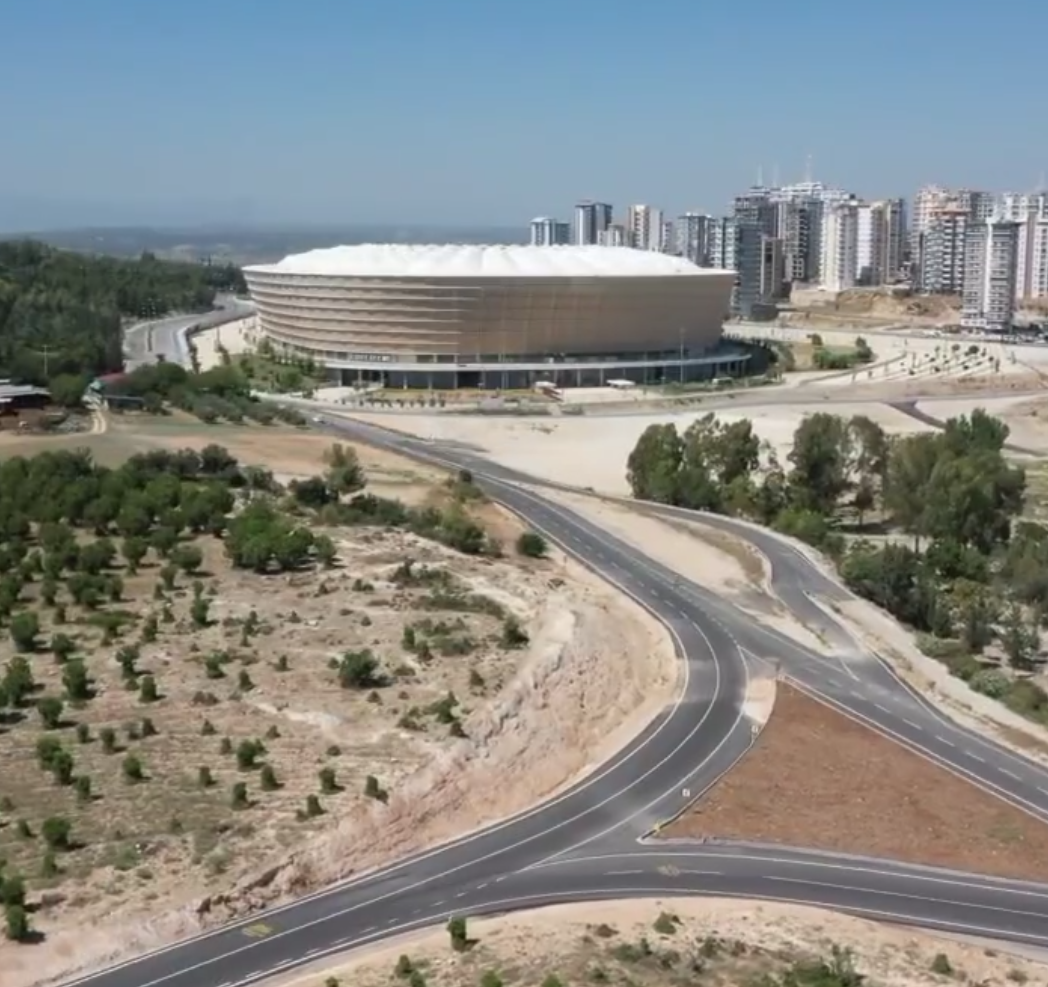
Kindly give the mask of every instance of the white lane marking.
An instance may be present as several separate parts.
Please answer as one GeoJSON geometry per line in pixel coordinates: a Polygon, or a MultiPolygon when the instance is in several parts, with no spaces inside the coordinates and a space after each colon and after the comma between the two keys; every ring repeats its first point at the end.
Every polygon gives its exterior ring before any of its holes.
{"type": "Polygon", "coordinates": [[[1021,781],[1022,780],[1020,776],[1011,770],[1006,768],[1001,767],[997,769],[1002,773],[1012,778],[1017,781],[1021,781]]]}
{"type": "Polygon", "coordinates": [[[885,713],[890,713],[889,709],[883,705],[879,703],[873,703],[874,707],[881,711],[885,713]]]}
{"type": "MultiPolygon", "coordinates": [[[[934,873],[902,863],[895,868],[837,862],[825,857],[792,857],[742,852],[730,847],[730,860],[781,865],[884,877],[904,878],[908,881],[990,892],[1048,900],[1048,886],[1023,886],[1027,882],[1013,882],[1004,878],[973,876],[969,879],[934,873]]],[[[725,854],[699,849],[669,849],[654,848],[649,851],[632,851],[573,858],[569,860],[550,862],[545,868],[569,866],[573,864],[641,860],[649,862],[655,859],[675,858],[716,861],[724,861],[725,854]]]]}
{"type": "Polygon", "coordinates": [[[935,739],[939,742],[949,747],[953,748],[957,747],[955,743],[941,736],[936,736],[935,739]]]}
{"type": "Polygon", "coordinates": [[[644,872],[642,869],[630,869],[626,870],[607,871],[605,876],[618,876],[640,874],[644,872]]]}
{"type": "Polygon", "coordinates": [[[484,883],[477,885],[476,891],[477,890],[482,890],[488,886],[489,882],[484,882],[484,883]]]}
{"type": "Polygon", "coordinates": [[[1015,915],[1044,918],[1043,912],[1039,912],[978,903],[955,901],[891,890],[882,890],[844,885],[827,882],[776,876],[766,878],[772,881],[805,885],[868,895],[877,895],[965,908],[973,908],[1015,915]]]}
{"type": "Polygon", "coordinates": [[[968,757],[981,763],[986,763],[984,758],[969,751],[965,752],[968,757]]]}
{"type": "Polygon", "coordinates": [[[919,724],[911,720],[906,718],[902,718],[904,723],[905,723],[915,730],[922,731],[923,727],[919,724]]]}

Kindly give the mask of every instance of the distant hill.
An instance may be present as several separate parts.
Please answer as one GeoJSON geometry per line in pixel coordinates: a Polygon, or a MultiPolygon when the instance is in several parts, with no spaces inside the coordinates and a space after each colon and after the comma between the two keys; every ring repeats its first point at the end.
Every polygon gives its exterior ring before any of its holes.
{"type": "Polygon", "coordinates": [[[162,259],[198,261],[210,258],[216,262],[231,262],[238,265],[276,261],[289,254],[316,248],[368,242],[431,243],[522,243],[526,236],[526,227],[494,227],[382,226],[363,226],[298,228],[252,228],[248,227],[204,228],[97,227],[10,235],[3,239],[32,238],[63,249],[122,257],[137,257],[146,251],[162,259]]]}

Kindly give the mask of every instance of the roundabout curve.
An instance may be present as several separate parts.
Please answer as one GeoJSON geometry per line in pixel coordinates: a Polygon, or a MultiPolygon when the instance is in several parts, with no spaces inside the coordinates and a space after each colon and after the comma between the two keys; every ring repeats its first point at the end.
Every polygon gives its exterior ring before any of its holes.
{"type": "MultiPolygon", "coordinates": [[[[467,836],[315,894],[68,983],[94,987],[229,987],[250,984],[328,955],[445,921],[452,915],[483,915],[570,901],[696,894],[800,903],[931,929],[1048,946],[1048,886],[811,850],[730,843],[671,843],[649,838],[659,823],[677,814],[744,756],[757,734],[742,709],[754,655],[775,654],[785,675],[815,697],[1043,821],[1048,821],[1048,770],[951,721],[908,687],[877,657],[846,648],[837,661],[816,654],[667,568],[570,509],[541,496],[543,482],[496,465],[473,452],[344,419],[327,418],[320,425],[331,432],[443,467],[469,470],[488,495],[642,606],[668,628],[683,666],[679,695],[639,736],[585,779],[544,804],[467,836]]],[[[731,528],[769,558],[775,588],[802,619],[823,623],[834,636],[848,634],[813,597],[845,592],[800,551],[773,535],[731,519],[702,519],[731,528]]]]}

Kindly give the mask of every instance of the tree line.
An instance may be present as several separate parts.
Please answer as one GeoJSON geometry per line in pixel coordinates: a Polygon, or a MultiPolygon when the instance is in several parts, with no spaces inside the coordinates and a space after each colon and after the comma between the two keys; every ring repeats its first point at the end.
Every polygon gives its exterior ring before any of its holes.
{"type": "Polygon", "coordinates": [[[1031,672],[1039,661],[1039,631],[1048,625],[1048,528],[1022,519],[1026,488],[1025,469],[1008,461],[1003,452],[1010,431],[1005,423],[979,409],[970,415],[950,419],[941,431],[890,437],[869,417],[815,413],[799,423],[785,465],[761,443],[748,419],[725,424],[709,413],[680,432],[673,424],[649,426],[628,458],[627,475],[633,497],[750,519],[819,547],[837,561],[843,579],[855,592],[876,603],[918,632],[921,647],[979,690],[1000,699],[1024,715],[1048,723],[1048,695],[1033,682],[1004,672],[1031,672]],[[991,644],[1004,654],[1007,666],[984,658],[991,644]]]}
{"type": "Polygon", "coordinates": [[[0,241],[0,376],[45,386],[57,375],[89,377],[123,368],[122,329],[124,320],[158,318],[173,312],[197,312],[211,309],[217,291],[245,291],[242,273],[232,265],[209,267],[203,265],[160,260],[147,252],[136,260],[80,254],[54,249],[36,241],[0,241]]]}

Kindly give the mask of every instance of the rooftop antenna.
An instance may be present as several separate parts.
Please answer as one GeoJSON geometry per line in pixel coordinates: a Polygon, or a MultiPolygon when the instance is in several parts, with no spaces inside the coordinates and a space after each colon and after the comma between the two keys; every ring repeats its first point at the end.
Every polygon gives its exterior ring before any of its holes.
{"type": "Polygon", "coordinates": [[[806,157],[805,163],[804,182],[810,184],[813,180],[813,158],[811,153],[809,152],[806,157]]]}
{"type": "Polygon", "coordinates": [[[758,164],[757,171],[757,180],[756,185],[758,188],[763,187],[763,166],[758,164]]]}
{"type": "Polygon", "coordinates": [[[1040,193],[1045,191],[1045,172],[1042,170],[1039,175],[1037,185],[1035,191],[1040,193]]]}
{"type": "Polygon", "coordinates": [[[774,164],[772,168],[772,188],[779,188],[779,168],[778,164],[774,164]]]}

